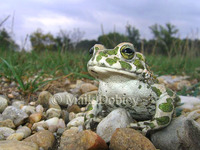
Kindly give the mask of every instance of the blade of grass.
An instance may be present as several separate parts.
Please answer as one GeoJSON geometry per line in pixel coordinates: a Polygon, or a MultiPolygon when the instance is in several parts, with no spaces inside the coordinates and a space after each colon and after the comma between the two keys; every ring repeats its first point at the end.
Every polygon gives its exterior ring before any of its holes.
{"type": "Polygon", "coordinates": [[[12,72],[13,75],[15,79],[18,83],[19,84],[21,89],[22,89],[24,92],[25,88],[24,84],[21,78],[17,73],[13,66],[6,61],[5,59],[1,58],[1,59],[7,66],[12,72]]]}

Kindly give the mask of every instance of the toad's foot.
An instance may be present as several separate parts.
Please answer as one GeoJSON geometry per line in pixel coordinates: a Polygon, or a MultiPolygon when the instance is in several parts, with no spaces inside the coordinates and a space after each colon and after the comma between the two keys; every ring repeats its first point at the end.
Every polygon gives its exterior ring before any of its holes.
{"type": "Polygon", "coordinates": [[[141,130],[142,132],[142,134],[146,135],[146,134],[149,130],[153,130],[151,129],[155,127],[155,126],[153,122],[149,120],[150,121],[143,121],[135,123],[131,123],[129,127],[133,128],[137,130],[141,130]]]}
{"type": "Polygon", "coordinates": [[[96,128],[97,125],[102,119],[95,117],[94,118],[90,118],[86,120],[84,124],[85,128],[85,129],[89,130],[90,128],[92,130],[96,128]]]}

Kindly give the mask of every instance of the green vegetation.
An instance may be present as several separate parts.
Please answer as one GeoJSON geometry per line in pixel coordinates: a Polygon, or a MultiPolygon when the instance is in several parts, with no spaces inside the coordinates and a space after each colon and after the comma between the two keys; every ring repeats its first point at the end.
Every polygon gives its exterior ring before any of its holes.
{"type": "Polygon", "coordinates": [[[59,72],[60,74],[79,73],[87,72],[86,64],[89,59],[89,55],[84,52],[67,52],[63,53],[59,52],[47,51],[39,53],[33,51],[31,52],[18,52],[14,51],[10,52],[11,51],[4,52],[6,51],[0,51],[0,55],[2,59],[3,58],[1,63],[0,64],[0,74],[12,79],[13,75],[17,76],[13,74],[13,70],[14,68],[15,70],[17,75],[20,76],[30,76],[40,74],[46,74],[54,76],[59,72]],[[6,61],[8,63],[5,63],[5,59],[6,61]],[[13,68],[12,70],[11,67],[13,68]]]}
{"type": "MultiPolygon", "coordinates": [[[[78,78],[83,78],[82,74],[84,75],[88,75],[87,70],[87,62],[90,58],[90,54],[86,52],[76,51],[72,51],[61,53],[62,52],[46,51],[39,53],[33,51],[31,52],[4,51],[0,51],[0,55],[7,63],[1,59],[0,68],[0,75],[3,75],[10,79],[14,79],[16,76],[16,74],[21,77],[24,76],[32,76],[41,74],[45,75],[46,74],[56,77],[59,75],[66,75],[72,73],[78,78]],[[15,73],[13,73],[13,69],[15,69],[15,73]],[[9,67],[9,64],[13,68],[9,67]]],[[[198,69],[199,68],[200,60],[198,57],[194,58],[186,57],[178,57],[178,56],[170,58],[166,56],[160,55],[154,56],[156,55],[147,55],[146,58],[147,62],[156,75],[162,75],[166,74],[177,75],[182,75],[186,74],[196,78],[200,79],[198,69]]]]}
{"type": "Polygon", "coordinates": [[[155,74],[160,75],[168,74],[175,75],[189,75],[195,78],[195,77],[199,79],[200,79],[200,74],[198,71],[199,66],[200,62],[200,61],[199,57],[193,57],[195,58],[187,57],[181,57],[177,56],[170,58],[166,56],[160,55],[154,56],[156,55],[148,55],[147,58],[147,62],[151,68],[151,70],[153,70],[155,74]]]}
{"type": "Polygon", "coordinates": [[[79,53],[73,52],[69,52],[63,53],[51,51],[47,51],[38,53],[33,51],[31,52],[4,51],[0,51],[1,60],[0,61],[0,77],[4,76],[9,79],[12,80],[16,81],[19,85],[20,90],[21,90],[26,93],[33,92],[37,91],[37,90],[45,85],[50,81],[58,78],[61,76],[71,74],[72,76],[70,77],[79,78],[88,78],[93,79],[88,75],[87,71],[86,64],[89,59],[89,55],[84,53],[78,52],[79,53]],[[54,78],[50,80],[48,80],[44,79],[50,77],[54,78]],[[32,79],[30,81],[30,78],[34,78],[32,79]]]}

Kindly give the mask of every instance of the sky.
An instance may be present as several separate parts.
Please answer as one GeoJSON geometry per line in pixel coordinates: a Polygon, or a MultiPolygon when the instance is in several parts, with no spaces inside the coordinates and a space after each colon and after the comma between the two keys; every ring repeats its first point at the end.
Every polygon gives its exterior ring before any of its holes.
{"type": "Polygon", "coordinates": [[[83,39],[97,39],[98,36],[102,34],[102,25],[104,33],[115,31],[125,34],[126,32],[125,26],[129,24],[139,29],[142,38],[150,39],[153,35],[148,27],[156,23],[164,26],[166,23],[170,23],[176,26],[179,30],[179,36],[182,38],[188,37],[193,38],[199,38],[198,31],[200,24],[200,1],[196,0],[5,0],[7,1],[0,0],[0,22],[9,15],[12,16],[5,22],[4,27],[12,33],[13,37],[20,45],[24,43],[26,36],[31,34],[39,28],[45,33],[50,32],[55,35],[61,30],[68,31],[72,31],[77,28],[84,33],[83,39]]]}

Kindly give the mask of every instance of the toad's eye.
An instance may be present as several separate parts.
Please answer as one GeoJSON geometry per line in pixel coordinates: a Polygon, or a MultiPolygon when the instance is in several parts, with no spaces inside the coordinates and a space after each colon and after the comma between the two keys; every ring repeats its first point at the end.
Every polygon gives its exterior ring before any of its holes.
{"type": "Polygon", "coordinates": [[[89,54],[92,55],[94,52],[94,46],[89,50],[89,54]]]}
{"type": "Polygon", "coordinates": [[[123,46],[120,50],[121,55],[126,59],[132,59],[135,55],[135,50],[134,49],[129,47],[125,47],[123,46]]]}

